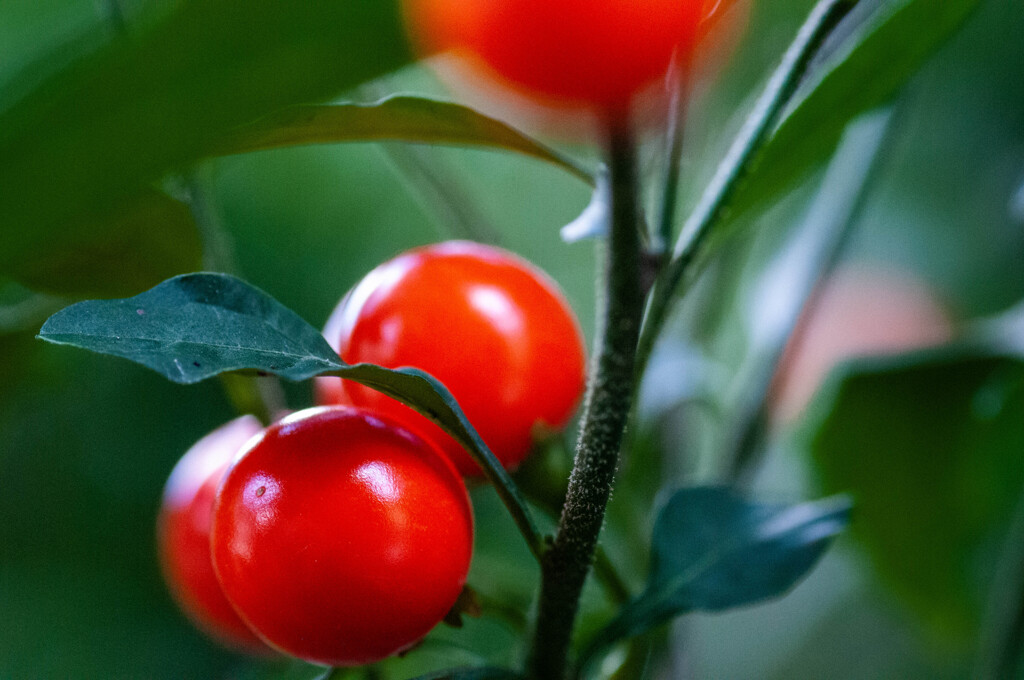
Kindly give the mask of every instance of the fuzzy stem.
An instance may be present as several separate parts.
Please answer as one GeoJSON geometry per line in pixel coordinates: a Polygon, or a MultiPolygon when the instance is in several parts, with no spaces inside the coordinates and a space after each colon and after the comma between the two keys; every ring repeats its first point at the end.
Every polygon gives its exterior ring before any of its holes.
{"type": "Polygon", "coordinates": [[[600,343],[594,374],[589,386],[575,458],[557,535],[542,561],[542,577],[538,616],[529,665],[532,677],[542,680],[561,680],[566,676],[570,644],[582,589],[592,564],[616,470],[632,399],[636,347],[643,307],[643,294],[640,277],[641,254],[637,196],[637,176],[635,146],[627,125],[619,122],[610,128],[609,168],[612,194],[611,234],[606,252],[607,274],[600,343]]]}

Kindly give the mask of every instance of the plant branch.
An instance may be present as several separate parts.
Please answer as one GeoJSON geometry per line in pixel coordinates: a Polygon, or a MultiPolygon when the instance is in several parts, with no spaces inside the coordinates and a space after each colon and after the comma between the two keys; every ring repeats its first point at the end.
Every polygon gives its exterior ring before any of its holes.
{"type": "Polygon", "coordinates": [[[611,232],[606,252],[606,288],[596,365],[587,393],[579,440],[557,535],[542,561],[542,580],[537,622],[529,664],[532,676],[541,680],[562,680],[566,674],[570,644],[583,585],[590,570],[613,483],[632,400],[636,348],[643,306],[643,293],[640,276],[641,255],[635,145],[626,123],[610,127],[611,232]]]}
{"type": "Polygon", "coordinates": [[[692,282],[692,266],[713,228],[720,220],[752,162],[777,123],[785,106],[791,99],[817,51],[836,24],[856,4],[856,0],[820,0],[801,28],[731,146],[697,206],[686,222],[673,250],[672,258],[660,275],[653,288],[639,343],[637,367],[641,374],[645,368],[654,343],[671,305],[685,279],[688,284],[692,282]]]}
{"type": "Polygon", "coordinates": [[[672,86],[668,114],[666,167],[663,190],[661,209],[657,231],[653,236],[654,250],[660,254],[665,253],[671,240],[678,199],[683,145],[685,134],[685,106],[688,93],[687,81],[688,77],[687,70],[677,62],[673,65],[671,78],[672,86]]]}

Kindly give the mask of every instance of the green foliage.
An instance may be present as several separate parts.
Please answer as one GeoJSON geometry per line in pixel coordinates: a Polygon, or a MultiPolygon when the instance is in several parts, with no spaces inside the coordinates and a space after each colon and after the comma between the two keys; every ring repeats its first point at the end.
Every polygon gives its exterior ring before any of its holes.
{"type": "Polygon", "coordinates": [[[1004,529],[1024,485],[1024,467],[1019,463],[1024,446],[1024,362],[1016,358],[966,347],[907,357],[856,362],[834,376],[807,429],[808,445],[825,491],[851,493],[858,507],[852,528],[887,581],[941,634],[962,639],[975,634],[982,606],[981,585],[990,579],[1000,530],[1004,529]]]}
{"type": "Polygon", "coordinates": [[[71,345],[129,359],[155,370],[176,383],[191,384],[224,372],[247,369],[277,375],[292,380],[301,380],[345,366],[317,330],[266,294],[229,275],[215,274],[190,274],[173,278],[144,293],[128,299],[87,301],[75,304],[53,315],[42,327],[39,337],[50,342],[71,345]]]}
{"type": "Polygon", "coordinates": [[[770,140],[759,153],[755,170],[737,192],[732,205],[736,215],[774,200],[831,153],[850,120],[890,99],[917,72],[921,64],[968,18],[980,0],[952,0],[938,4],[932,0],[888,0],[883,2],[864,2],[863,11],[855,10],[841,23],[822,63],[815,67],[770,140]]]}
{"type": "Polygon", "coordinates": [[[682,614],[695,611],[717,611],[753,604],[785,593],[814,566],[835,537],[847,525],[850,509],[848,501],[840,498],[792,506],[766,505],[746,501],[729,489],[722,487],[697,487],[678,490],[672,495],[660,513],[654,527],[650,573],[645,591],[625,606],[618,615],[590,644],[583,658],[589,660],[606,647],[622,639],[637,636],[682,614]]]}
{"type": "Polygon", "coordinates": [[[73,227],[104,235],[80,244],[66,244],[57,239],[49,245],[10,263],[5,273],[35,290],[75,297],[119,295],[149,287],[174,274],[199,268],[201,258],[200,237],[189,206],[156,190],[144,189],[129,200],[118,204],[110,214],[80,221],[73,227]]]}
{"type": "MultiPolygon", "coordinates": [[[[269,0],[151,0],[128,3],[129,36],[113,41],[86,0],[7,0],[0,10],[0,274],[35,289],[77,297],[126,296],[197,264],[197,237],[184,206],[151,189],[164,176],[224,150],[231,141],[278,123],[301,136],[276,144],[379,139],[489,146],[544,160],[551,168],[507,155],[424,149],[421,158],[449,189],[498,225],[499,238],[558,277],[585,318],[593,284],[585,248],[558,248],[555,234],[585,196],[561,152],[456,105],[405,96],[370,107],[287,108],[322,101],[409,61],[393,1],[287,3],[269,0]],[[294,128],[296,111],[317,111],[316,126],[294,128]]],[[[32,342],[21,314],[22,297],[48,310],[55,300],[20,289],[1,304],[0,364],[0,478],[6,481],[1,503],[0,609],[11,624],[0,637],[0,676],[98,678],[263,677],[274,664],[242,661],[209,645],[175,613],[156,572],[151,546],[155,498],[171,464],[194,440],[231,415],[214,382],[182,389],[130,365],[32,342]]],[[[901,363],[861,365],[818,406],[812,443],[820,478],[829,490],[852,491],[858,502],[854,537],[869,550],[873,563],[826,570],[824,592],[856,598],[855,612],[830,600],[804,611],[803,628],[773,607],[715,618],[711,643],[707,618],[691,618],[685,653],[700,677],[964,677],[960,659],[919,646],[901,607],[908,601],[939,628],[969,635],[1003,525],[1021,486],[1021,368],[1018,358],[967,355],[914,369],[901,363]],[[880,608],[865,593],[877,571],[900,597],[880,608]],[[780,622],[768,636],[750,626],[766,619],[780,622]],[[865,644],[880,652],[861,665],[865,644]]],[[[915,83],[910,116],[897,112],[896,171],[877,173],[884,192],[871,203],[871,228],[857,235],[855,254],[915,265],[940,282],[965,315],[997,309],[1024,293],[1019,263],[1020,231],[1005,208],[1020,179],[1024,100],[1019,33],[1024,16],[1017,1],[863,0],[828,43],[723,220],[750,214],[790,193],[829,156],[847,122],[895,93],[976,5],[986,16],[915,83]]],[[[405,190],[422,188],[414,176],[395,181],[373,147],[324,147],[211,160],[210,185],[245,274],[314,320],[365,270],[399,248],[438,238],[405,190]]],[[[702,124],[714,139],[788,41],[810,0],[760,2],[736,66],[694,108],[683,181],[698,185],[716,164],[715,143],[700,144],[702,124]]],[[[691,453],[651,438],[622,468],[604,544],[629,585],[643,580],[651,495],[691,453]]],[[[521,625],[485,609],[485,624],[433,632],[422,647],[373,671],[387,680],[401,680],[455,664],[512,667],[521,625]]],[[[536,581],[533,564],[490,488],[473,493],[480,533],[471,583],[523,613],[536,581]]],[[[304,323],[293,315],[297,374],[333,360],[304,323]]],[[[426,402],[444,398],[421,376],[378,375],[371,369],[360,377],[426,402]]],[[[386,89],[446,96],[418,68],[395,75],[386,89]]],[[[595,586],[584,601],[584,635],[608,622],[610,607],[595,586]]],[[[236,309],[228,315],[262,344],[289,345],[236,309]]],[[[730,369],[748,347],[738,330],[715,364],[730,369]]],[[[755,278],[724,278],[731,299],[743,299],[755,278]]],[[[754,271],[771,256],[764,245],[739,258],[754,271]]],[[[308,391],[287,384],[290,406],[309,404],[308,391]]],[[[762,221],[763,233],[790,219],[785,209],[762,221]]],[[[322,670],[305,667],[284,677],[311,678],[322,670]]],[[[223,361],[223,348],[206,347],[212,361],[223,361]]],[[[796,485],[797,473],[765,485],[796,485]]],[[[671,411],[664,426],[682,429],[671,411]]],[[[136,336],[132,355],[148,351],[136,336]]],[[[684,482],[704,475],[687,467],[684,482]]]]}
{"type": "Polygon", "coordinates": [[[370,364],[349,365],[342,361],[317,330],[265,293],[225,274],[191,274],[175,277],[133,298],[79,302],[50,317],[40,331],[39,338],[58,344],[65,344],[125,358],[149,367],[176,383],[191,384],[224,372],[247,371],[278,376],[295,381],[327,374],[359,382],[403,402],[433,421],[462,443],[498,488],[520,526],[531,549],[539,555],[540,541],[524,502],[503,467],[476,432],[449,391],[438,380],[415,368],[389,369],[370,364]]]}
{"type": "Polygon", "coordinates": [[[481,668],[477,669],[455,669],[438,673],[434,673],[418,677],[414,680],[520,680],[523,676],[508,670],[495,668],[481,668]]]}
{"type": "Polygon", "coordinates": [[[413,96],[393,96],[371,104],[346,104],[294,107],[271,115],[239,131],[217,150],[217,154],[234,154],[299,145],[348,142],[397,141],[425,144],[492,148],[526,155],[553,164],[589,184],[594,181],[591,175],[570,158],[502,122],[460,104],[413,96]]]}
{"type": "Polygon", "coordinates": [[[394,1],[361,0],[282,3],[276,0],[188,0],[137,34],[119,38],[71,64],[0,114],[0,182],[9,198],[0,203],[0,223],[19,226],[0,230],[0,273],[18,274],[18,263],[55,247],[64,252],[156,252],[143,257],[156,260],[163,249],[162,237],[154,235],[155,242],[123,239],[123,227],[109,217],[123,201],[132,201],[146,184],[205,155],[234,128],[287,105],[323,99],[405,63],[409,59],[394,1]]]}

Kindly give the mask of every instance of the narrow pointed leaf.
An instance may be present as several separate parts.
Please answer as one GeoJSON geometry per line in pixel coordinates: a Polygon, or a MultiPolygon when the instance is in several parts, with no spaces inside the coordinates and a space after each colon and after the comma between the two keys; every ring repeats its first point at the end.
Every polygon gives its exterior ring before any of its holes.
{"type": "Polygon", "coordinates": [[[452,146],[489,148],[522,154],[547,162],[563,169],[589,184],[594,183],[591,175],[572,160],[501,121],[492,118],[460,104],[413,96],[392,96],[370,104],[345,104],[295,107],[276,113],[240,130],[217,150],[218,154],[242,153],[290,146],[347,142],[394,141],[452,146]]]}
{"type": "Polygon", "coordinates": [[[850,120],[890,99],[918,70],[921,66],[964,22],[979,4],[980,0],[891,0],[871,3],[862,11],[857,8],[836,28],[835,37],[824,48],[827,54],[798,93],[795,101],[771,138],[760,151],[755,168],[733,198],[731,208],[738,214],[755,207],[784,191],[807,171],[829,156],[850,120]]]}
{"type": "Polygon", "coordinates": [[[789,506],[760,504],[746,501],[726,487],[698,487],[678,490],[662,510],[655,524],[652,544],[651,571],[645,591],[626,606],[589,646],[584,658],[592,661],[597,653],[619,640],[639,635],[684,613],[695,611],[718,611],[752,604],[784,594],[809,572],[834,539],[848,524],[851,503],[841,497],[789,506]]]}

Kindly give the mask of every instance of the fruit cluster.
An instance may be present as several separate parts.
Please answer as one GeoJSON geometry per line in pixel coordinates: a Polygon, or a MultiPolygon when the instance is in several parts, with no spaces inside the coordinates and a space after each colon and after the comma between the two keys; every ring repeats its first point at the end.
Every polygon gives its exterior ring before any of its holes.
{"type": "MultiPolygon", "coordinates": [[[[410,408],[362,386],[335,378],[321,379],[316,389],[321,406],[293,414],[264,429],[249,415],[233,421],[198,442],[179,462],[168,481],[158,528],[161,559],[167,581],[183,609],[205,630],[229,645],[257,653],[279,651],[316,663],[342,667],[371,663],[412,647],[449,612],[464,587],[472,555],[474,517],[461,475],[479,475],[480,469],[452,438],[410,408]]],[[[579,402],[584,380],[584,350],[577,321],[554,283],[531,265],[505,251],[466,242],[453,242],[412,250],[373,270],[344,298],[326,326],[325,335],[346,363],[370,362],[390,368],[413,365],[444,382],[503,466],[514,467],[531,451],[535,427],[562,428],[579,402]]]]}

